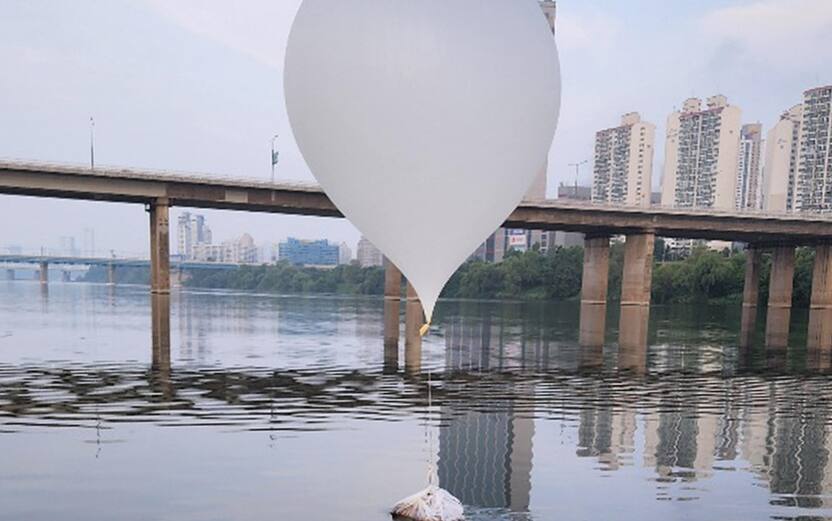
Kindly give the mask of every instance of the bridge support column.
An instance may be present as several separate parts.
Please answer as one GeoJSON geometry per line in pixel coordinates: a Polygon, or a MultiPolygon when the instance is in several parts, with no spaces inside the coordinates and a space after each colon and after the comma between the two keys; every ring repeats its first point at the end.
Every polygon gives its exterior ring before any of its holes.
{"type": "Polygon", "coordinates": [[[107,264],[107,284],[111,286],[115,285],[116,281],[116,266],[113,264],[107,264]]]}
{"type": "Polygon", "coordinates": [[[15,279],[15,270],[13,269],[7,269],[6,272],[6,276],[7,280],[12,281],[16,280],[15,279]]]}
{"type": "Polygon", "coordinates": [[[621,295],[621,309],[619,325],[619,344],[621,349],[643,349],[646,345],[648,332],[655,236],[653,233],[646,232],[629,235],[626,237],[621,295]]]}
{"type": "Polygon", "coordinates": [[[823,350],[832,349],[832,244],[825,244],[816,247],[816,251],[813,270],[811,300],[807,340],[808,349],[823,350]]]}
{"type": "Polygon", "coordinates": [[[410,281],[407,284],[407,295],[405,325],[405,370],[410,373],[419,373],[421,370],[422,339],[420,333],[420,329],[425,322],[424,311],[418,296],[410,281]]]}
{"type": "Polygon", "coordinates": [[[71,272],[67,270],[63,270],[65,271],[62,271],[62,282],[70,282],[71,280],[71,272]]]}
{"type": "Polygon", "coordinates": [[[49,280],[48,267],[48,262],[39,262],[39,279],[41,285],[47,285],[49,280]]]}
{"type": "Polygon", "coordinates": [[[596,347],[603,346],[605,337],[605,325],[607,301],[609,263],[609,236],[600,236],[598,237],[589,237],[585,238],[581,295],[580,323],[579,344],[584,347],[596,347]]]}
{"type": "Polygon", "coordinates": [[[384,261],[385,275],[384,302],[384,368],[398,370],[398,349],[400,334],[400,307],[402,276],[399,269],[385,257],[384,261]]]}
{"type": "Polygon", "coordinates": [[[169,375],[171,363],[170,352],[170,294],[153,294],[151,297],[152,364],[152,368],[160,376],[164,378],[165,375],[169,375]]]}
{"type": "Polygon", "coordinates": [[[150,218],[150,243],[151,292],[155,294],[170,294],[170,268],[169,245],[169,201],[165,198],[160,198],[150,204],[149,210],[150,218]]]}
{"type": "Polygon", "coordinates": [[[788,346],[791,312],[795,255],[795,250],[793,246],[778,246],[774,248],[769,286],[769,295],[766,325],[766,346],[774,348],[784,348],[788,346]]]}
{"type": "Polygon", "coordinates": [[[753,246],[749,246],[746,252],[746,264],[741,319],[740,346],[744,348],[752,345],[756,326],[756,318],[758,313],[760,268],[762,256],[762,251],[758,248],[753,246]]]}

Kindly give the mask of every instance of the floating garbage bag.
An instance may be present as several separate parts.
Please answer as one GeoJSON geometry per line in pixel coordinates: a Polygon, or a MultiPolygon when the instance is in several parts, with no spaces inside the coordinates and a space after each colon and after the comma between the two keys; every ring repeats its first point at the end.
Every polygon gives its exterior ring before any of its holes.
{"type": "Polygon", "coordinates": [[[464,511],[461,502],[449,492],[434,485],[430,485],[422,491],[402,500],[394,506],[391,512],[395,519],[402,519],[410,521],[462,521],[464,511]]]}

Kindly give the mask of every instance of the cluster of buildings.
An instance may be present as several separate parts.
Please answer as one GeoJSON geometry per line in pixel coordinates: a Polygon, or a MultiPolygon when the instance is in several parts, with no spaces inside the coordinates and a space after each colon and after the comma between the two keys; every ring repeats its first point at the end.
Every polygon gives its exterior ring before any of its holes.
{"type": "MultiPolygon", "coordinates": [[[[665,142],[665,162],[661,180],[660,204],[665,207],[749,211],[763,211],[768,213],[809,212],[823,213],[832,211],[832,85],[805,90],[802,102],[785,111],[765,136],[761,123],[743,123],[741,109],[729,103],[725,96],[715,95],[704,101],[692,97],[668,117],[665,142]]],[[[619,126],[596,133],[592,194],[593,202],[649,207],[655,127],[632,113],[624,116],[619,126]]],[[[684,248],[689,241],[671,241],[671,247],[684,248]]]]}
{"type": "Polygon", "coordinates": [[[252,237],[247,232],[238,238],[217,244],[213,244],[212,232],[203,215],[185,212],[178,217],[177,224],[177,253],[181,259],[194,261],[242,264],[254,264],[259,262],[260,258],[259,251],[252,237]]]}
{"type": "MultiPolygon", "coordinates": [[[[805,90],[802,102],[785,111],[766,135],[760,123],[743,123],[741,108],[728,103],[727,97],[715,95],[704,101],[692,97],[668,117],[665,144],[665,162],[661,182],[661,205],[682,208],[711,208],[721,210],[759,210],[772,213],[797,212],[832,212],[832,85],[805,90]]],[[[655,126],[640,120],[637,113],[624,115],[620,126],[596,133],[592,196],[594,202],[649,207],[655,126]]]]}
{"type": "Polygon", "coordinates": [[[240,237],[217,244],[213,243],[212,232],[203,215],[184,212],[177,218],[177,254],[180,259],[193,261],[238,264],[273,264],[277,262],[284,261],[294,265],[310,267],[331,267],[352,262],[352,251],[345,243],[337,244],[324,240],[305,240],[290,238],[277,244],[270,243],[258,246],[251,235],[244,233],[240,237]]]}
{"type": "MultiPolygon", "coordinates": [[[[665,142],[665,160],[661,176],[661,190],[657,193],[652,192],[656,133],[654,124],[643,120],[636,111],[623,115],[619,125],[598,131],[595,137],[592,186],[562,185],[558,189],[558,199],[590,200],[594,203],[642,207],[657,205],[676,208],[710,209],[728,211],[761,211],[769,213],[801,212],[832,213],[832,85],[805,90],[802,102],[785,111],[766,135],[760,122],[743,123],[741,109],[729,103],[725,96],[715,95],[703,100],[691,97],[667,117],[665,142]]],[[[504,229],[500,228],[475,251],[473,258],[499,263],[509,250],[524,251],[533,247],[545,252],[553,247],[583,244],[581,235],[571,233],[504,229]]],[[[544,199],[546,194],[545,166],[527,194],[526,200],[544,199]]],[[[674,252],[683,253],[691,248],[693,241],[671,240],[666,243],[674,252]]],[[[721,249],[729,244],[711,244],[721,249]]]]}

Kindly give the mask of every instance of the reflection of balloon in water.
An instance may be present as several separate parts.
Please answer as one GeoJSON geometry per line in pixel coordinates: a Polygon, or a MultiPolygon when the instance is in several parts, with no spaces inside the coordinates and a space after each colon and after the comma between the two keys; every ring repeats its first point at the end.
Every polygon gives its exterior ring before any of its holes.
{"type": "Polygon", "coordinates": [[[536,0],[304,0],[289,37],[285,71],[286,102],[292,128],[301,151],[315,177],[345,216],[405,274],[415,287],[429,320],[437,297],[451,275],[492,232],[500,226],[519,202],[544,164],[554,134],[559,109],[560,85],[557,51],[549,28],[536,0]]]}

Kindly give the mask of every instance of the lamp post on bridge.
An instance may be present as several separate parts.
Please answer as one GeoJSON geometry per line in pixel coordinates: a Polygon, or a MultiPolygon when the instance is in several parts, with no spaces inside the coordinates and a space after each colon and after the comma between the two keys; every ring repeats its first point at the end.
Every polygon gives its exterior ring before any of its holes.
{"type": "Polygon", "coordinates": [[[94,157],[94,119],[91,115],[90,120],[90,169],[94,171],[94,164],[95,166],[94,157]]]}
{"type": "Polygon", "coordinates": [[[576,163],[570,163],[569,166],[571,167],[575,167],[575,178],[574,193],[573,195],[577,200],[578,196],[578,186],[579,170],[581,166],[588,163],[589,161],[587,158],[586,160],[580,161],[576,163]]]}
{"type": "Polygon", "coordinates": [[[271,182],[274,183],[275,179],[275,166],[277,165],[279,158],[279,152],[275,148],[275,143],[280,134],[275,134],[271,141],[271,182]]]}

